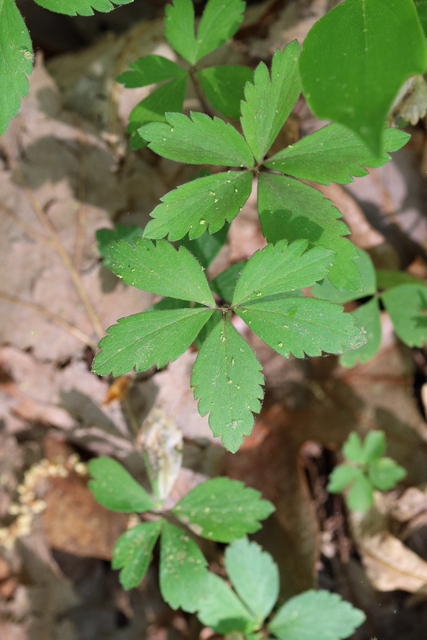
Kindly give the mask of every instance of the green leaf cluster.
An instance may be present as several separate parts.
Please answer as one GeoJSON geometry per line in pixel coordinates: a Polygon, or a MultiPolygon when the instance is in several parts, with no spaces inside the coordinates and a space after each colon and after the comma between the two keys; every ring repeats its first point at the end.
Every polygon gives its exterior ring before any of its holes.
{"type": "Polygon", "coordinates": [[[144,577],[150,563],[155,544],[160,537],[160,588],[164,599],[174,609],[179,607],[191,612],[198,610],[200,599],[211,577],[207,569],[207,561],[193,538],[192,533],[210,540],[229,542],[256,531],[260,528],[260,521],[268,517],[274,509],[271,503],[262,499],[258,491],[245,487],[241,482],[222,477],[215,478],[198,485],[169,511],[162,510],[162,502],[145,491],[118,462],[106,457],[100,457],[89,462],[90,481],[89,486],[98,502],[109,509],[127,513],[150,513],[151,519],[132,527],[119,538],[114,548],[112,566],[120,570],[120,581],[125,589],[136,587],[144,577]]]}
{"type": "Polygon", "coordinates": [[[305,96],[312,110],[320,119],[329,119],[347,126],[359,136],[375,155],[379,155],[383,147],[383,124],[394,99],[405,80],[412,75],[423,74],[427,66],[427,55],[426,38],[422,26],[426,27],[427,16],[425,0],[416,0],[416,7],[413,0],[347,0],[330,11],[315,23],[305,39],[300,61],[301,78],[305,96]]]}
{"type": "Polygon", "coordinates": [[[358,511],[366,511],[373,503],[373,492],[375,488],[384,491],[392,489],[406,474],[406,470],[389,457],[384,457],[386,446],[386,439],[383,431],[370,431],[362,443],[360,436],[355,432],[351,432],[343,447],[343,455],[349,462],[336,466],[331,475],[327,488],[331,493],[339,493],[348,488],[346,499],[349,508],[358,511]]]}
{"type": "Polygon", "coordinates": [[[343,304],[349,301],[363,299],[363,303],[351,314],[357,319],[357,324],[365,329],[367,342],[356,350],[347,352],[340,356],[340,364],[346,367],[351,367],[359,363],[364,363],[373,358],[379,349],[381,338],[380,301],[389,314],[396,333],[402,341],[410,347],[422,347],[427,340],[427,285],[417,278],[407,273],[389,270],[375,270],[371,258],[365,251],[358,249],[359,259],[358,264],[362,279],[362,291],[346,290],[339,291],[333,286],[328,278],[313,288],[312,292],[316,297],[343,304]]]}
{"type": "Polygon", "coordinates": [[[132,149],[137,149],[147,145],[139,129],[144,124],[156,121],[165,122],[165,112],[182,112],[188,82],[194,83],[197,92],[201,88],[211,105],[223,115],[238,119],[240,115],[240,103],[246,82],[253,78],[253,70],[242,65],[200,66],[200,60],[223,44],[235,34],[243,18],[245,3],[241,0],[228,0],[226,4],[221,0],[209,0],[206,5],[196,33],[193,0],[173,0],[173,3],[166,6],[165,35],[171,46],[185,60],[182,66],[160,55],[148,55],[140,58],[129,65],[131,69],[119,75],[117,81],[129,88],[142,87],[157,83],[163,83],[135,106],[129,117],[128,131],[131,135],[130,141],[132,149]]]}
{"type": "Polygon", "coordinates": [[[194,365],[191,382],[201,416],[209,414],[209,423],[215,436],[221,436],[224,444],[230,451],[236,451],[253,426],[253,413],[259,412],[263,395],[261,366],[249,345],[231,323],[233,313],[239,315],[263,340],[284,357],[309,355],[317,356],[324,352],[341,353],[347,349],[356,348],[366,341],[363,330],[355,326],[353,316],[343,312],[342,306],[328,301],[303,297],[300,290],[326,277],[334,259],[334,253],[319,246],[307,250],[308,241],[299,240],[289,244],[284,239],[255,253],[243,267],[235,282],[224,294],[231,294],[222,306],[217,304],[202,267],[190,251],[183,245],[176,249],[164,239],[154,243],[145,237],[136,237],[132,246],[125,239],[111,243],[109,249],[113,271],[128,284],[167,297],[166,303],[144,312],[120,319],[100,342],[100,350],[94,361],[93,370],[100,375],[112,374],[119,376],[135,367],[137,371],[143,371],[156,364],[159,368],[179,357],[204,330],[201,347],[194,365]],[[180,300],[178,304],[169,304],[169,298],[180,300]]]}
{"type": "Polygon", "coordinates": [[[152,218],[145,230],[146,237],[156,239],[168,236],[169,240],[179,240],[187,231],[190,238],[196,238],[208,229],[212,232],[219,231],[226,221],[231,222],[250,196],[254,177],[258,184],[258,211],[263,232],[268,242],[306,238],[312,246],[320,245],[337,253],[329,278],[340,289],[361,289],[355,246],[344,236],[350,232],[341,220],[339,211],[316,189],[304,183],[300,179],[326,184],[331,182],[348,183],[356,176],[366,175],[366,166],[380,166],[389,160],[388,152],[397,150],[407,142],[408,134],[389,128],[384,135],[385,152],[379,157],[375,156],[357,136],[341,125],[332,124],[273,155],[267,155],[299,96],[301,88],[298,65],[300,47],[296,41],[275,52],[270,73],[263,62],[255,70],[253,83],[246,82],[245,99],[241,104],[241,124],[243,136],[231,125],[202,113],[193,113],[189,116],[177,113],[165,113],[165,122],[154,122],[141,127],[138,131],[156,153],[171,160],[193,164],[209,164],[236,168],[192,181],[165,195],[151,214],[152,218]]]}
{"type": "MultiPolygon", "coordinates": [[[[270,555],[264,551],[255,543],[243,538],[228,545],[225,554],[225,566],[231,586],[216,575],[211,574],[208,586],[199,604],[198,616],[203,623],[221,634],[229,634],[239,631],[247,638],[266,638],[265,630],[259,633],[264,621],[270,614],[277,600],[279,589],[279,574],[277,566],[270,555]]],[[[364,614],[337,595],[324,591],[310,590],[292,598],[279,608],[267,625],[267,632],[280,640],[298,640],[316,638],[316,640],[338,640],[349,637],[365,618],[364,614]]]]}

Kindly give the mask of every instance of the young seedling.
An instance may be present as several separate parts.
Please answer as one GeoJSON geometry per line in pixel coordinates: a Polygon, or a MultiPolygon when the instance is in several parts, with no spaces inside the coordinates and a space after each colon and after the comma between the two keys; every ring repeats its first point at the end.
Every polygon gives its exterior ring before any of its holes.
{"type": "MultiPolygon", "coordinates": [[[[187,494],[170,510],[163,510],[164,498],[151,495],[115,460],[103,456],[89,462],[90,481],[89,486],[98,502],[113,511],[148,515],[150,519],[131,528],[119,538],[113,551],[112,567],[120,570],[120,582],[126,590],[135,587],[142,581],[150,564],[153,549],[160,536],[160,587],[163,598],[174,609],[180,607],[187,611],[193,612],[197,610],[201,596],[205,591],[205,583],[208,578],[207,562],[191,534],[219,542],[229,542],[256,531],[261,527],[260,521],[266,518],[275,510],[269,501],[261,499],[260,493],[254,489],[245,487],[242,482],[222,477],[211,479],[197,486],[187,494]]],[[[154,490],[157,482],[152,480],[154,490]]]]}
{"type": "Polygon", "coordinates": [[[327,488],[331,493],[339,493],[347,489],[346,498],[347,504],[350,509],[357,511],[365,511],[373,504],[374,498],[373,493],[374,489],[385,491],[393,489],[399,481],[405,477],[407,471],[390,458],[383,455],[386,448],[386,439],[383,431],[376,430],[369,432],[362,444],[360,436],[355,432],[351,432],[343,447],[343,455],[348,462],[337,466],[331,474],[327,488]]]}
{"type": "MultiPolygon", "coordinates": [[[[294,41],[273,56],[271,76],[263,62],[256,68],[253,84],[247,82],[241,108],[242,135],[231,125],[201,113],[166,113],[166,122],[154,122],[138,129],[152,150],[169,159],[197,165],[210,164],[237,168],[196,179],[165,195],[152,213],[143,237],[134,239],[133,245],[122,239],[108,245],[112,270],[128,284],[167,297],[161,305],[144,313],[120,319],[118,324],[108,329],[109,336],[102,340],[93,367],[95,373],[121,375],[134,367],[140,372],[155,364],[160,367],[178,358],[194,340],[200,348],[191,380],[201,415],[209,414],[209,423],[215,436],[220,436],[228,450],[236,451],[251,430],[263,396],[261,366],[251,348],[233,326],[233,314],[239,315],[263,340],[284,357],[320,356],[322,352],[339,354],[359,347],[366,342],[364,327],[355,327],[355,319],[335,303],[302,296],[301,289],[312,286],[326,277],[340,290],[362,290],[361,276],[357,267],[359,255],[355,246],[344,236],[349,231],[339,218],[339,212],[319,191],[299,180],[350,182],[353,175],[365,175],[365,166],[379,166],[389,159],[388,152],[376,158],[354,134],[339,125],[330,125],[270,157],[268,153],[299,96],[298,43],[294,41]],[[219,234],[237,215],[250,195],[254,179],[258,181],[258,209],[263,232],[270,244],[250,258],[245,265],[232,266],[210,284],[194,255],[192,242],[211,234],[219,234]],[[163,238],[182,243],[177,251],[163,238]]],[[[399,148],[409,139],[406,133],[390,128],[384,136],[389,151],[399,148]]]]}

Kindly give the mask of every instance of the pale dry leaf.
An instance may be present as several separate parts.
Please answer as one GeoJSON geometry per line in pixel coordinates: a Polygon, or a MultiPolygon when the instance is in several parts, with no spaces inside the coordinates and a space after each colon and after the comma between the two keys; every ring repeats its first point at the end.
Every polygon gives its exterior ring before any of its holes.
{"type": "Polygon", "coordinates": [[[403,544],[400,540],[391,534],[387,527],[387,516],[377,507],[378,502],[366,513],[351,512],[350,517],[351,532],[357,549],[360,554],[368,576],[373,586],[380,591],[402,590],[412,593],[427,593],[427,563],[420,557],[403,544]]]}

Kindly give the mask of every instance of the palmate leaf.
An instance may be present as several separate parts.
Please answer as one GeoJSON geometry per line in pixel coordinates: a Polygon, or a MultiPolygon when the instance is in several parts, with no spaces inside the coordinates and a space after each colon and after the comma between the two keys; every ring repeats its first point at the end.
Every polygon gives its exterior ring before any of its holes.
{"type": "Polygon", "coordinates": [[[271,502],[261,499],[261,494],[252,488],[246,487],[241,482],[224,477],[219,477],[200,484],[189,492],[172,510],[175,516],[193,530],[197,535],[220,542],[229,542],[259,530],[261,526],[260,521],[266,518],[275,510],[271,502]]]}
{"type": "Polygon", "coordinates": [[[405,477],[407,473],[405,469],[396,463],[393,459],[387,457],[383,457],[376,460],[371,463],[368,468],[368,475],[374,487],[382,491],[385,491],[393,489],[399,481],[405,477]]]}
{"type": "Polygon", "coordinates": [[[110,458],[101,456],[90,461],[88,468],[93,479],[89,481],[88,485],[96,500],[105,507],[115,511],[128,513],[137,512],[144,512],[148,510],[157,508],[154,500],[143,488],[139,483],[134,480],[121,464],[110,458]]]}
{"type": "Polygon", "coordinates": [[[165,113],[168,111],[182,111],[185,95],[187,79],[187,73],[184,74],[167,82],[163,85],[153,91],[144,99],[134,107],[129,116],[129,120],[127,131],[131,133],[131,145],[132,149],[136,149],[146,146],[147,142],[140,134],[140,127],[145,124],[151,122],[166,122],[165,113]]]}
{"type": "Polygon", "coordinates": [[[199,70],[197,74],[203,89],[210,103],[222,114],[230,117],[236,120],[240,119],[240,104],[244,97],[244,90],[245,84],[253,79],[253,71],[251,68],[239,65],[221,65],[223,66],[210,67],[199,70]]]}
{"type": "Polygon", "coordinates": [[[207,164],[246,167],[253,167],[254,159],[248,146],[243,138],[233,126],[216,117],[212,119],[207,115],[202,113],[192,112],[189,117],[180,113],[165,113],[166,123],[153,123],[142,126],[139,130],[140,135],[149,142],[149,147],[159,155],[175,161],[193,164],[207,164]]]}
{"type": "Polygon", "coordinates": [[[364,473],[359,467],[351,466],[346,464],[342,464],[335,467],[330,475],[327,487],[327,491],[333,493],[339,493],[358,479],[364,473]]]}
{"type": "Polygon", "coordinates": [[[113,271],[127,283],[146,291],[185,300],[193,301],[205,305],[215,305],[214,300],[201,266],[190,252],[182,245],[177,252],[170,243],[160,240],[156,244],[145,238],[135,238],[133,247],[123,240],[111,244],[109,249],[113,264],[113,271]]]}
{"type": "Polygon", "coordinates": [[[131,70],[124,72],[117,77],[116,81],[123,84],[127,88],[143,87],[151,84],[178,77],[182,75],[186,75],[187,72],[174,62],[162,56],[156,55],[148,55],[142,57],[135,61],[129,64],[131,70]]]}
{"type": "Polygon", "coordinates": [[[197,616],[204,625],[213,628],[217,633],[226,634],[236,631],[241,631],[245,635],[256,627],[256,622],[255,617],[245,606],[223,579],[212,573],[208,573],[208,580],[205,591],[201,596],[199,603],[197,616]]]}
{"type": "Polygon", "coordinates": [[[139,585],[145,575],[151,560],[153,550],[161,530],[163,522],[161,519],[153,522],[146,522],[132,528],[119,537],[113,550],[112,569],[122,569],[120,573],[120,582],[124,589],[130,589],[139,585]]]}
{"type": "Polygon", "coordinates": [[[334,252],[320,247],[316,247],[307,251],[308,240],[300,239],[290,244],[285,240],[267,246],[263,249],[255,252],[247,262],[237,283],[232,302],[233,308],[249,301],[294,291],[305,287],[309,287],[325,277],[330,269],[334,258],[334,252]]]}
{"type": "Polygon", "coordinates": [[[427,307],[427,287],[424,285],[410,284],[405,284],[391,289],[382,293],[381,298],[385,307],[389,314],[394,326],[394,330],[401,340],[411,347],[422,347],[427,338],[427,317],[426,313],[427,307]]]}
{"type": "Polygon", "coordinates": [[[102,12],[111,12],[115,7],[115,5],[125,5],[134,1],[132,0],[51,0],[35,0],[36,3],[45,8],[51,11],[72,16],[79,15],[86,16],[90,16],[94,15],[94,10],[102,12]]]}
{"type": "Polygon", "coordinates": [[[124,374],[135,368],[136,371],[144,371],[156,364],[159,369],[170,361],[174,361],[190,346],[212,314],[212,309],[201,308],[185,309],[154,310],[119,319],[118,323],[108,328],[108,335],[101,340],[99,344],[101,351],[97,354],[93,363],[93,371],[99,375],[106,375],[111,372],[116,377],[124,374]]]}
{"type": "Polygon", "coordinates": [[[209,0],[204,10],[197,33],[196,44],[196,54],[194,62],[196,62],[209,53],[223,44],[235,34],[243,18],[243,13],[245,9],[245,3],[241,0],[227,0],[227,4],[222,0],[209,0]]]}
{"type": "Polygon", "coordinates": [[[356,511],[363,512],[370,508],[374,502],[373,487],[371,483],[365,475],[362,472],[352,485],[346,497],[346,501],[349,509],[356,511]]]}
{"type": "Polygon", "coordinates": [[[293,41],[286,46],[283,51],[277,50],[273,56],[271,72],[271,79],[265,63],[260,63],[254,73],[254,84],[248,83],[245,88],[245,100],[241,105],[241,124],[246,139],[257,161],[261,161],[273,143],[291,111],[301,91],[298,63],[300,48],[297,41],[293,41]]]}
{"type": "Polygon", "coordinates": [[[196,48],[197,48],[195,36],[194,11],[193,0],[173,0],[173,4],[167,4],[165,10],[166,14],[165,19],[165,36],[173,48],[190,64],[194,64],[196,60],[196,48]]]}
{"type": "Polygon", "coordinates": [[[343,601],[339,595],[324,590],[318,591],[310,590],[288,600],[280,609],[268,626],[270,631],[281,640],[321,640],[339,640],[350,637],[354,630],[364,622],[365,616],[363,612],[353,607],[350,603],[343,601]]]}
{"type": "Polygon", "coordinates": [[[250,542],[246,537],[234,542],[227,547],[225,554],[225,564],[228,576],[235,590],[243,602],[254,615],[259,626],[269,614],[276,603],[279,593],[279,573],[278,568],[270,554],[262,550],[256,542],[250,542]]]}
{"type": "Polygon", "coordinates": [[[371,300],[357,308],[352,313],[356,320],[358,326],[363,328],[366,333],[367,342],[357,349],[348,351],[342,354],[339,361],[342,366],[347,367],[352,367],[359,363],[365,363],[374,357],[380,346],[382,333],[381,328],[380,310],[379,303],[377,298],[372,298],[371,300]]]}
{"type": "Polygon", "coordinates": [[[289,297],[271,296],[268,298],[244,303],[235,309],[236,313],[248,324],[253,331],[282,356],[287,357],[291,354],[301,359],[307,356],[319,356],[324,352],[332,354],[339,354],[348,349],[355,349],[367,342],[363,330],[355,325],[355,318],[350,314],[343,312],[343,307],[326,301],[303,297],[289,297]]]}
{"type": "Polygon", "coordinates": [[[334,287],[327,277],[321,283],[314,286],[311,292],[314,297],[327,300],[338,303],[344,304],[350,301],[373,295],[377,292],[377,273],[373,264],[372,260],[367,252],[357,247],[356,252],[358,256],[357,262],[357,266],[361,279],[361,289],[351,290],[343,289],[339,290],[334,287]]]}
{"type": "Polygon", "coordinates": [[[252,187],[252,174],[248,172],[236,172],[230,171],[200,178],[184,184],[167,194],[161,199],[163,203],[157,206],[150,215],[153,219],[148,224],[145,229],[145,236],[149,238],[164,238],[167,234],[170,241],[181,239],[188,232],[190,239],[199,238],[208,228],[210,233],[214,233],[220,230],[226,221],[230,222],[239,212],[250,195],[252,187]]]}
{"type": "Polygon", "coordinates": [[[329,279],[338,289],[361,290],[361,278],[356,264],[358,255],[355,246],[343,236],[349,233],[347,226],[340,220],[341,214],[334,206],[332,202],[315,189],[297,180],[282,175],[263,173],[259,175],[258,194],[258,209],[263,233],[269,243],[284,239],[291,241],[306,237],[312,246],[318,244],[336,252],[334,263],[329,274],[329,279]]]}
{"type": "Polygon", "coordinates": [[[193,612],[197,610],[200,599],[206,588],[210,575],[206,568],[207,562],[197,544],[180,528],[168,522],[164,522],[161,538],[160,571],[160,587],[163,598],[173,609],[181,608],[186,611],[193,612]]]}
{"type": "Polygon", "coordinates": [[[27,75],[31,74],[33,63],[33,52],[31,40],[23,19],[16,5],[14,0],[0,0],[0,84],[1,88],[0,97],[0,135],[7,129],[10,118],[14,118],[18,113],[21,101],[20,97],[27,96],[29,85],[27,75]]]}
{"type": "Polygon", "coordinates": [[[377,156],[381,153],[384,121],[395,96],[405,80],[412,75],[424,73],[427,62],[426,40],[412,0],[347,0],[330,11],[315,23],[305,39],[300,59],[300,70],[304,93],[310,107],[319,118],[331,120],[347,126],[355,132],[377,156]]]}
{"type": "Polygon", "coordinates": [[[233,452],[237,451],[243,441],[243,435],[250,435],[254,422],[253,412],[259,412],[263,395],[262,387],[264,380],[261,370],[261,366],[251,348],[236,330],[228,319],[222,318],[205,341],[195,362],[191,383],[194,388],[194,398],[199,401],[198,411],[203,416],[209,413],[209,423],[214,436],[221,436],[224,447],[233,452]]]}
{"type": "Polygon", "coordinates": [[[361,177],[369,174],[365,167],[378,167],[388,162],[390,157],[388,152],[393,152],[401,148],[410,139],[410,135],[397,129],[390,128],[385,130],[383,143],[384,149],[379,157],[373,153],[355,133],[346,127],[335,123],[322,128],[281,151],[270,158],[265,164],[269,168],[280,171],[295,177],[328,185],[332,182],[345,184],[353,181],[353,177],[361,177]]]}

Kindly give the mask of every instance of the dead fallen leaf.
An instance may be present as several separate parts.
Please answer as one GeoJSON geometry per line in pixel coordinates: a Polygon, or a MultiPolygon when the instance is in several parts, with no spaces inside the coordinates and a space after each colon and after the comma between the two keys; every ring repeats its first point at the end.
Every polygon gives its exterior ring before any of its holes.
{"type": "Polygon", "coordinates": [[[351,512],[349,518],[353,538],[357,549],[361,556],[369,578],[374,587],[381,591],[403,590],[413,593],[422,593],[427,594],[427,563],[402,543],[399,539],[392,535],[388,529],[387,515],[381,508],[381,500],[377,500],[375,505],[365,514],[351,512]]]}

